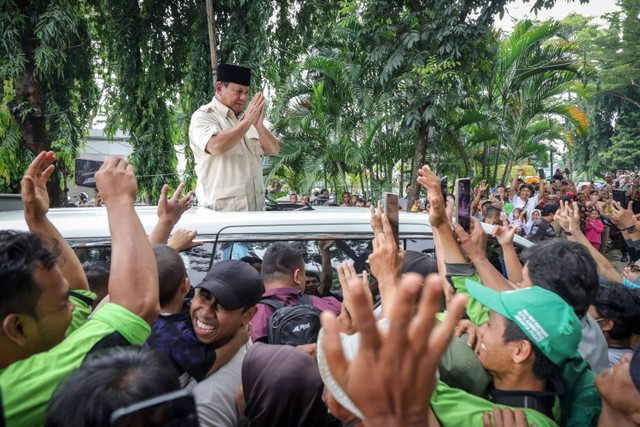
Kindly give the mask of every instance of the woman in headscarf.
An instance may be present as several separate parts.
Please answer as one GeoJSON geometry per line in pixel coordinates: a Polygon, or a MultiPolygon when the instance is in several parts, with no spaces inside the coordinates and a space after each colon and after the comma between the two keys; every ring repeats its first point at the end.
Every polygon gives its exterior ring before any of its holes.
{"type": "MultiPolygon", "coordinates": [[[[272,345],[261,343],[254,343],[248,351],[242,364],[242,396],[246,403],[245,415],[250,421],[250,427],[276,426],[325,427],[328,419],[328,411],[322,400],[323,384],[316,361],[303,351],[287,345],[272,345]]],[[[239,407],[244,406],[239,401],[239,407]]]]}

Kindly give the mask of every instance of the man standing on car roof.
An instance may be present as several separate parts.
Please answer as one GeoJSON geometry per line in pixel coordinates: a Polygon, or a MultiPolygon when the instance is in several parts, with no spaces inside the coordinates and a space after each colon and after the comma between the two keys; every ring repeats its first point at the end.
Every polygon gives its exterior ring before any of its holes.
{"type": "Polygon", "coordinates": [[[264,125],[266,104],[262,92],[256,93],[244,111],[244,107],[249,97],[252,69],[231,64],[220,64],[217,68],[218,80],[215,84],[215,96],[211,102],[199,108],[192,116],[189,131],[190,145],[195,156],[197,178],[196,193],[197,198],[203,206],[219,211],[256,211],[264,209],[264,190],[261,155],[277,155],[280,149],[279,141],[264,125]]]}

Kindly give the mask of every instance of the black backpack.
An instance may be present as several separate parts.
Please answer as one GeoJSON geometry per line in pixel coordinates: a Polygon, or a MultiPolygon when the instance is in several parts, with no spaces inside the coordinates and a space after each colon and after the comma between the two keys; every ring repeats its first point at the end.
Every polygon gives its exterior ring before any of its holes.
{"type": "Polygon", "coordinates": [[[271,299],[264,299],[259,301],[275,309],[275,311],[270,317],[268,323],[268,343],[295,346],[303,344],[316,343],[320,327],[320,310],[316,308],[312,305],[312,297],[306,294],[303,294],[299,297],[297,305],[285,305],[271,299]]]}

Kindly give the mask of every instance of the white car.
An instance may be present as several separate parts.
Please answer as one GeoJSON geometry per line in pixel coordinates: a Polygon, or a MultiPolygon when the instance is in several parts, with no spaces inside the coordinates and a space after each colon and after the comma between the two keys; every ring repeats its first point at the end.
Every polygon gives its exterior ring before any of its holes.
{"type": "MultiPolygon", "coordinates": [[[[307,270],[321,271],[322,260],[318,242],[329,240],[335,241],[330,250],[331,262],[334,268],[342,261],[354,263],[358,272],[366,266],[373,236],[369,209],[360,208],[316,207],[312,210],[293,211],[245,212],[217,212],[201,207],[194,207],[183,214],[175,229],[197,230],[197,239],[205,244],[188,251],[184,257],[192,284],[199,283],[213,263],[225,259],[239,259],[245,256],[262,257],[269,245],[279,240],[292,243],[299,247],[305,255],[307,270]]],[[[49,210],[48,217],[74,249],[82,261],[93,260],[110,261],[111,250],[106,208],[64,208],[49,210]]],[[[400,211],[399,216],[399,235],[402,248],[427,253],[433,253],[432,233],[427,214],[400,211]]],[[[0,229],[27,230],[22,211],[0,212],[0,229]]],[[[135,207],[148,235],[157,222],[156,207],[135,207]]],[[[515,243],[518,248],[530,247],[531,243],[517,235],[515,243]]],[[[497,253],[497,243],[490,241],[488,251],[497,253]]],[[[493,226],[482,224],[489,234],[493,226]]]]}

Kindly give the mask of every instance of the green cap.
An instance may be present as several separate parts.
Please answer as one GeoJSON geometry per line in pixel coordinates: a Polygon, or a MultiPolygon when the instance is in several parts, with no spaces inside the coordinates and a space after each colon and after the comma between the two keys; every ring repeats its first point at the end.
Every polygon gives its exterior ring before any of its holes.
{"type": "Polygon", "coordinates": [[[535,345],[555,364],[559,365],[577,355],[578,345],[581,339],[581,323],[571,307],[561,297],[554,293],[537,286],[510,291],[497,292],[473,281],[466,280],[467,289],[470,294],[488,308],[515,322],[531,341],[535,345]]]}

